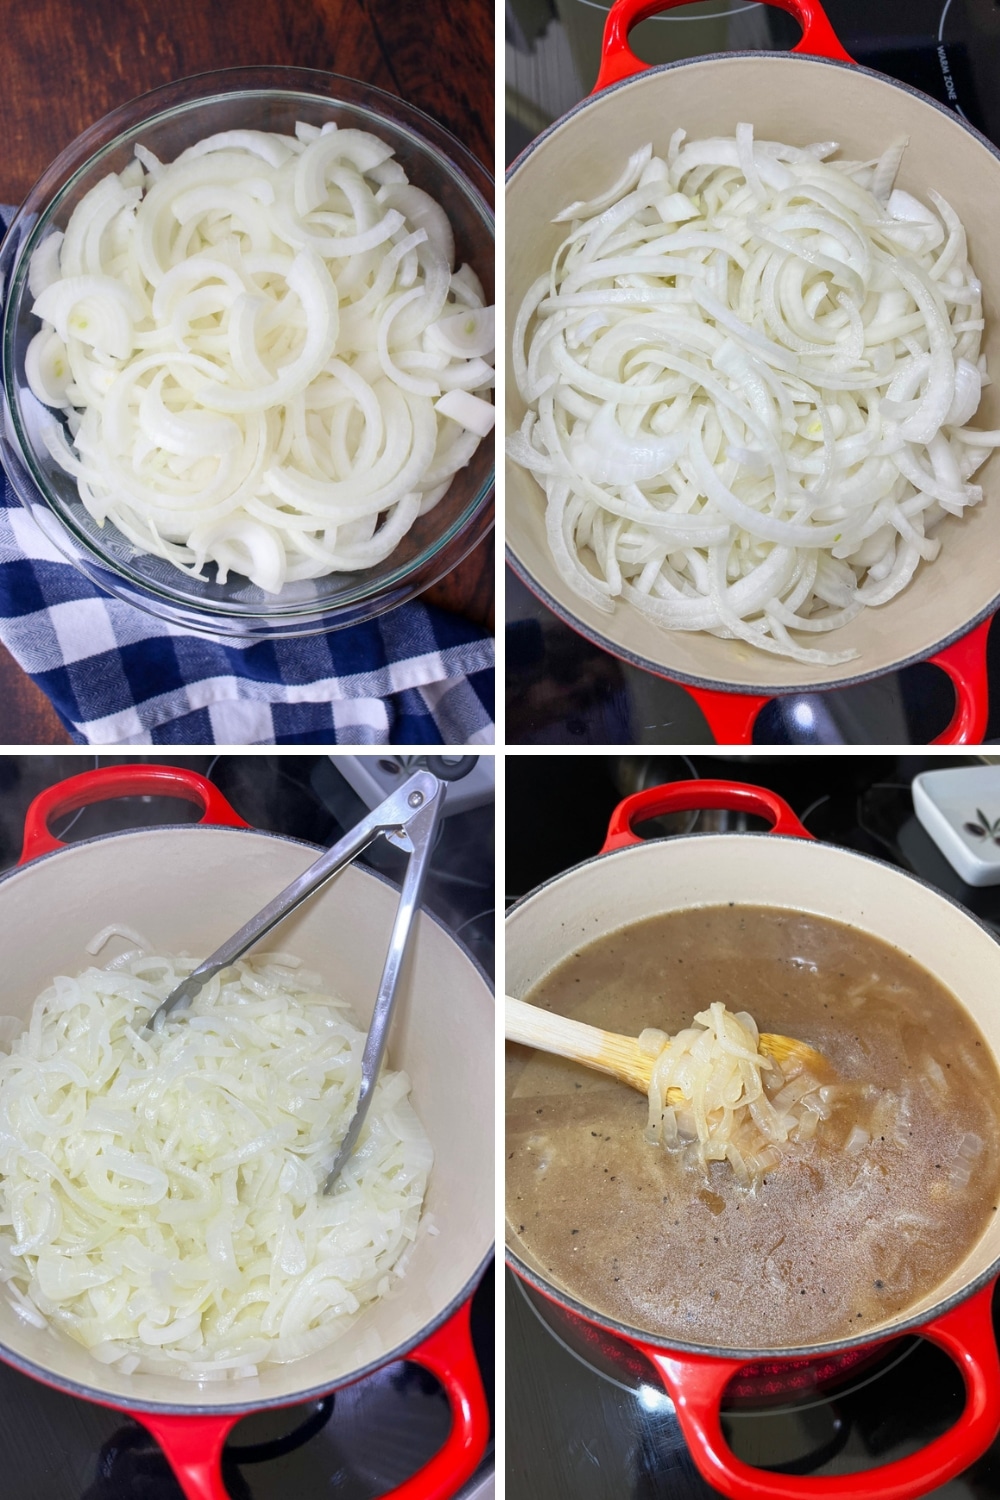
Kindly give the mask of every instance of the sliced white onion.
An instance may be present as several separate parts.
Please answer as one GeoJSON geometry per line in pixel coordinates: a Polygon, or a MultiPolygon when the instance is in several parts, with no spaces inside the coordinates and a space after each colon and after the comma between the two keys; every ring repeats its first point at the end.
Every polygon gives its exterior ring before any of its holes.
{"type": "Polygon", "coordinates": [[[694,1017],[694,1024],[671,1037],[657,1030],[645,1030],[639,1037],[639,1049],[654,1058],[648,1093],[650,1114],[645,1138],[669,1150],[681,1152],[704,1172],[712,1161],[728,1161],[741,1187],[752,1188],[783,1155],[814,1135],[819,1117],[815,1107],[822,1081],[798,1065],[789,1082],[769,1053],[760,1049],[758,1028],[749,1013],[732,1014],[722,1002],[715,1002],[694,1017]],[[681,1096],[668,1103],[668,1093],[681,1096]]]}
{"type": "Polygon", "coordinates": [[[298,158],[295,168],[294,189],[296,211],[303,217],[314,212],[327,198],[327,175],[337,162],[346,161],[362,174],[370,171],[393,154],[390,147],[368,132],[338,129],[311,142],[298,158]]]}
{"type": "Polygon", "coordinates": [[[644,433],[629,439],[615,420],[613,407],[609,404],[602,407],[589,423],[585,434],[571,446],[570,454],[573,465],[583,477],[596,483],[629,484],[651,479],[670,471],[688,445],[687,431],[661,438],[644,433]]]}
{"type": "Polygon", "coordinates": [[[983,383],[982,375],[977,366],[966,359],[959,359],[955,366],[955,383],[953,400],[944,421],[944,426],[965,427],[974,415],[980,403],[983,383]]]}
{"type": "Polygon", "coordinates": [[[431,325],[427,334],[435,344],[456,358],[482,357],[491,354],[495,346],[494,308],[480,308],[449,316],[431,325]]]}
{"type": "Polygon", "coordinates": [[[321,127],[301,123],[294,135],[235,129],[204,138],[166,166],[141,145],[126,171],[105,177],[77,206],[64,235],[50,235],[34,253],[29,279],[42,329],[29,346],[25,374],[36,399],[63,412],[64,425],[42,433],[49,450],[77,482],[82,501],[100,525],[110,521],[137,547],[201,577],[212,564],[220,581],[236,571],[270,594],[293,582],[374,564],[390,554],[416,519],[434,505],[491,427],[492,312],[484,310],[482,286],[469,266],[453,273],[454,236],[442,207],[408,180],[389,145],[367,131],[321,127]]]}
{"type": "Polygon", "coordinates": [[[38,317],[54,326],[64,344],[72,337],[120,359],[127,359],[132,347],[133,325],[142,315],[142,307],[132,289],[109,276],[82,275],[62,278],[49,284],[34,302],[33,310],[38,317]]]}
{"type": "Polygon", "coordinates": [[[33,336],[25,353],[25,369],[29,385],[36,396],[51,406],[65,406],[68,402],[68,387],[73,378],[65,343],[54,328],[48,330],[43,330],[33,336]]]}
{"type": "Polygon", "coordinates": [[[460,426],[484,439],[494,427],[496,415],[496,410],[492,404],[466,391],[453,390],[440,397],[434,404],[438,413],[457,422],[460,426]]]}
{"type": "Polygon", "coordinates": [[[205,137],[185,150],[176,160],[183,161],[203,156],[216,151],[233,148],[238,149],[259,157],[273,167],[281,167],[293,153],[293,144],[289,138],[256,130],[233,129],[205,137]]]}
{"type": "Polygon", "coordinates": [[[76,978],[62,977],[40,997],[0,1070],[0,1282],[19,1317],[79,1341],[103,1364],[188,1378],[244,1379],[261,1364],[299,1357],[344,1336],[362,1311],[392,1289],[397,1265],[415,1239],[433,1150],[408,1100],[407,1076],[382,1069],[359,1145],[330,1196],[320,1191],[332,1156],[355,1108],[364,1038],[344,1003],[318,992],[319,981],[281,953],[243,960],[203,990],[182,1020],[169,1020],[153,1042],[141,1034],[146,1018],[195,961],[148,955],[134,958],[124,969],[89,969],[76,978]]]}
{"type": "Polygon", "coordinates": [[[64,235],[62,231],[54,231],[45,238],[33,252],[29,263],[28,284],[32,297],[36,298],[61,275],[59,259],[64,235]]]}
{"type": "MultiPolygon", "coordinates": [[[[414,185],[404,181],[383,186],[377,196],[388,208],[400,211],[407,223],[425,231],[430,241],[450,268],[454,265],[455,253],[454,235],[448,218],[441,206],[428,194],[414,185]]],[[[480,287],[480,303],[484,300],[480,287]]]]}
{"type": "Polygon", "coordinates": [[[705,630],[810,664],[834,665],[858,654],[803,645],[796,634],[833,633],[862,610],[893,599],[942,548],[937,529],[944,513],[959,515],[983,495],[969,480],[1000,434],[967,430],[988,377],[981,352],[981,287],[967,260],[964,228],[946,201],[931,190],[931,207],[893,186],[906,142],[893,142],[876,162],[825,162],[833,143],[804,148],[757,140],[743,123],[732,138],[688,142],[677,130],[663,159],[646,147],[632,155],[616,184],[587,203],[573,203],[554,219],[573,223],[547,270],[526,293],[513,330],[513,371],[528,414],[507,445],[510,457],[536,475],[547,496],[547,534],[558,573],[572,590],[605,613],[618,598],[667,629],[705,630]]]}

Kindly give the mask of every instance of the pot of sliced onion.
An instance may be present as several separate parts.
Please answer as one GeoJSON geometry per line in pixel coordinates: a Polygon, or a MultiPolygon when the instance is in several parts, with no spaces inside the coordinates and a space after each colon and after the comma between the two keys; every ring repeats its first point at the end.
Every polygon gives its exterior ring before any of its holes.
{"type": "Polygon", "coordinates": [[[490,175],[460,142],[414,107],[361,82],[303,68],[259,67],[208,73],[174,82],[124,105],[90,127],[54,161],[19,208],[0,251],[4,411],[0,450],[15,491],[58,550],[102,588],[189,629],[247,637],[325,631],[369,618],[411,598],[454,568],[492,525],[492,329],[493,225],[490,175]]]}
{"type": "MultiPolygon", "coordinates": [[[[586,1362],[631,1386],[658,1377],[667,1391],[696,1466],[712,1488],[734,1500],[853,1500],[889,1496],[899,1500],[928,1493],[958,1475],[982,1454],[1000,1431],[1000,1369],[992,1319],[993,1294],[1000,1265],[1000,1227],[994,1218],[954,1271],[920,1301],[869,1326],[863,1335],[789,1347],[751,1348],[699,1340],[697,1308],[690,1308],[688,1341],[653,1336],[588,1305],[553,1276],[528,1244],[516,1201],[507,1201],[506,1258],[542,1319],[586,1362]],[[801,1392],[822,1393],[891,1353],[902,1335],[918,1335],[942,1348],[961,1369],[966,1403],[957,1424],[917,1451],[871,1470],[814,1477],[758,1468],[735,1455],[723,1431],[721,1412],[737,1406],[761,1409],[801,1392]]],[[[513,905],[506,917],[506,989],[518,998],[585,946],[661,914],[720,905],[782,908],[830,919],[879,938],[910,956],[960,998],[996,1059],[1000,1058],[1000,1024],[994,999],[1000,978],[1000,948],[993,933],[937,890],[878,860],[814,840],[782,799],[767,789],[721,781],[695,781],[648,788],[625,799],[614,812],[601,853],[553,878],[513,905]],[[692,834],[644,840],[633,830],[657,816],[698,809],[727,809],[767,820],[768,833],[692,834]]],[[[508,1109],[516,1103],[525,1056],[508,1058],[508,1109]]],[[[569,1083],[561,1074],[546,1102],[565,1107],[569,1083]]]]}
{"type": "Polygon", "coordinates": [[[352,1109],[365,1030],[374,1002],[399,894],[385,879],[354,863],[286,920],[277,936],[205,991],[171,1035],[143,1032],[148,1010],[194,959],[202,957],[315,860],[314,846],[249,828],[210,782],[188,770],[139,764],[89,772],[49,788],[28,809],[22,862],[0,880],[0,916],[6,965],[0,1091],[0,1359],[54,1388],[128,1412],[157,1438],[189,1500],[226,1500],[220,1461],[229,1430],[248,1412],[310,1401],[396,1360],[413,1360],[442,1382],[453,1415],[448,1439],[426,1466],[391,1492],[399,1500],[446,1500],[473,1473],[489,1438],[489,1415],[470,1334],[468,1309],[493,1243],[493,1003],[488,981],[465,950],[425,909],[415,920],[388,1051],[361,1142],[329,1196],[320,1191],[341,1116],[352,1109]],[[63,846],[48,823],[90,802],[140,795],[180,797],[201,809],[198,823],[144,828],[63,846]]]}
{"type": "Polygon", "coordinates": [[[647,68],[628,47],[631,26],[686,0],[617,0],[609,14],[596,91],[532,143],[510,169],[507,194],[507,544],[513,570],[566,623],[619,658],[685,685],[720,742],[748,743],[760,708],[773,696],[847,686],[928,659],[952,678],[956,710],[939,743],[982,742],[988,715],[985,643],[1000,591],[994,560],[1000,541],[1000,511],[996,502],[1000,406],[988,371],[1000,367],[1000,279],[989,207],[1000,187],[1000,153],[962,117],[912,88],[852,63],[816,0],[770,0],[799,19],[804,35],[792,53],[730,53],[647,68]]]}

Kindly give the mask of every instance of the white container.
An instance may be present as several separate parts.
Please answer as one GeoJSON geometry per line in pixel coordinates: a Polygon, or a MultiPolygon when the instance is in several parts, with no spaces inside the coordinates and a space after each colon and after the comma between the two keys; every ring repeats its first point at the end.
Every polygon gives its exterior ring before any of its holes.
{"type": "Polygon", "coordinates": [[[1000,766],[977,765],[925,772],[915,778],[912,787],[914,808],[919,821],[963,880],[970,886],[1000,885],[1000,766]]]}

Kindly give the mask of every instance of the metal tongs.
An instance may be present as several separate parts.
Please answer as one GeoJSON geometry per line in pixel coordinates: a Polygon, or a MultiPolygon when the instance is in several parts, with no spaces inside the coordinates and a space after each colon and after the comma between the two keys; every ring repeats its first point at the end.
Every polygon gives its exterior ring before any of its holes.
{"type": "Polygon", "coordinates": [[[373,810],[262,909],[174,989],[147,1022],[147,1030],[160,1030],[164,1018],[179,1007],[187,1008],[207,981],[236,961],[323,884],[353,860],[381,835],[410,855],[362,1059],[361,1084],[355,1111],[322,1190],[327,1194],[352,1153],[367,1113],[384,1053],[399,976],[414,915],[419,906],[423,884],[446,791],[445,782],[427,771],[418,771],[373,810]]]}

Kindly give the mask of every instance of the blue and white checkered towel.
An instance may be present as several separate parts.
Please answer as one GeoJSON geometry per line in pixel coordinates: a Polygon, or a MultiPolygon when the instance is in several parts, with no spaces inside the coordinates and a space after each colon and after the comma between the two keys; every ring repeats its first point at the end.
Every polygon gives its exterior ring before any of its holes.
{"type": "MultiPolygon", "coordinates": [[[[20,504],[0,468],[0,640],[48,696],[76,743],[98,744],[491,744],[493,740],[493,641],[465,621],[417,603],[406,604],[370,622],[324,635],[239,644],[176,629],[96,589],[52,547],[20,504]]],[[[0,207],[0,237],[14,211],[0,207]]],[[[3,740],[3,707],[0,703],[0,736],[3,740]]]]}

